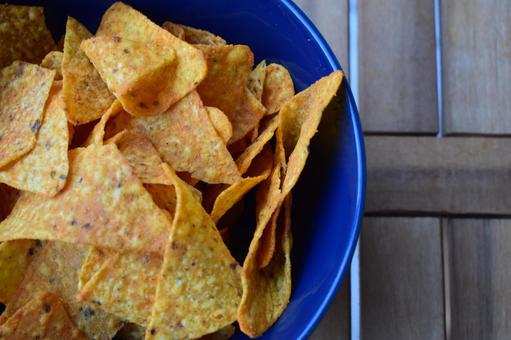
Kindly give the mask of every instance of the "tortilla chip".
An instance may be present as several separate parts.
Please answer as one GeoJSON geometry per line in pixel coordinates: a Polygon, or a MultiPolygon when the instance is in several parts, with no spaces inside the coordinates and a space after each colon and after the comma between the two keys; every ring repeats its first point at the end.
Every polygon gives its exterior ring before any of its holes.
{"type": "MultiPolygon", "coordinates": [[[[208,71],[207,76],[197,89],[205,105],[216,107],[223,111],[229,118],[232,121],[244,97],[245,86],[252,70],[253,62],[254,57],[249,47],[244,45],[226,45],[222,46],[208,45],[197,45],[197,47],[203,51],[207,61],[208,71]]],[[[236,134],[235,126],[233,125],[234,134],[236,134]]]]}
{"type": "Polygon", "coordinates": [[[162,28],[166,30],[172,34],[176,37],[182,40],[185,40],[185,33],[184,28],[180,25],[167,21],[162,24],[162,28]]]}
{"type": "Polygon", "coordinates": [[[104,14],[96,36],[114,36],[137,42],[141,45],[145,45],[155,53],[161,53],[160,48],[165,51],[174,50],[176,56],[175,71],[169,74],[171,82],[163,82],[162,85],[169,85],[158,99],[159,103],[155,106],[152,101],[147,102],[149,109],[141,111],[137,103],[131,111],[121,99],[125,109],[132,114],[139,112],[146,114],[152,114],[161,113],[196,88],[206,75],[207,67],[205,59],[200,50],[177,38],[151,21],[141,13],[122,3],[116,2],[104,14]]]}
{"type": "Polygon", "coordinates": [[[69,156],[71,165],[66,187],[60,194],[52,198],[26,193],[19,199],[11,215],[0,224],[0,241],[24,238],[59,240],[74,243],[78,242],[96,246],[126,250],[149,251],[163,254],[165,236],[169,233],[170,223],[165,214],[156,206],[115,145],[93,146],[71,150],[69,156]]]}
{"type": "Polygon", "coordinates": [[[241,174],[244,174],[249,168],[254,158],[262,151],[264,147],[267,143],[273,136],[279,124],[279,119],[277,115],[271,119],[266,126],[263,131],[253,143],[245,149],[243,153],[236,159],[236,163],[241,174]]]}
{"type": "Polygon", "coordinates": [[[85,40],[81,45],[82,50],[86,53],[110,89],[121,103],[126,111],[136,116],[143,116],[159,114],[168,108],[173,98],[171,90],[174,80],[174,70],[176,66],[176,55],[173,49],[166,45],[153,42],[149,44],[138,41],[133,41],[117,36],[100,36],[85,40]]]}
{"type": "Polygon", "coordinates": [[[6,185],[0,183],[0,197],[2,198],[0,201],[0,222],[8,216],[11,212],[13,208],[19,197],[20,193],[19,191],[6,185]]]}
{"type": "Polygon", "coordinates": [[[236,182],[240,177],[238,170],[222,139],[217,134],[209,119],[208,114],[201,101],[197,92],[193,91],[163,114],[150,117],[131,117],[125,114],[118,115],[107,128],[107,133],[111,135],[125,128],[137,134],[145,135],[157,149],[165,162],[169,163],[177,171],[187,171],[195,178],[208,183],[226,183],[230,184],[236,182]]]}
{"type": "Polygon", "coordinates": [[[23,279],[27,268],[29,264],[30,254],[29,255],[30,249],[34,246],[35,242],[31,240],[16,240],[0,243],[0,302],[5,304],[9,302],[17,288],[23,279]]]}
{"type": "MultiPolygon", "coordinates": [[[[16,160],[30,151],[34,148],[36,141],[37,134],[41,125],[44,107],[56,72],[38,66],[22,62],[14,62],[13,64],[5,68],[0,71],[0,113],[0,168],[11,162],[16,160]]],[[[6,7],[4,5],[0,5],[2,9],[6,7]]]]}
{"type": "Polygon", "coordinates": [[[69,317],[61,301],[56,295],[46,292],[38,295],[32,299],[20,309],[0,327],[0,335],[2,338],[17,339],[53,339],[57,340],[66,339],[87,339],[84,335],[73,323],[69,317]]]}
{"type": "Polygon", "coordinates": [[[4,67],[17,60],[38,64],[49,51],[54,50],[56,46],[51,35],[46,26],[45,19],[42,7],[36,7],[20,6],[5,4],[0,4],[0,47],[0,67],[4,67]]]}
{"type": "Polygon", "coordinates": [[[255,97],[257,100],[261,101],[263,92],[263,85],[265,84],[266,72],[266,60],[262,60],[251,73],[247,85],[247,87],[255,97]]]}
{"type": "Polygon", "coordinates": [[[126,132],[119,140],[116,144],[124,157],[132,167],[135,174],[143,183],[150,184],[163,184],[167,185],[171,184],[169,179],[163,171],[161,166],[163,162],[158,152],[149,139],[143,135],[140,135],[126,132]]]}
{"type": "Polygon", "coordinates": [[[295,93],[293,81],[287,69],[281,65],[277,64],[271,64],[266,67],[266,76],[264,82],[262,97],[262,102],[267,110],[267,114],[272,114],[278,112],[284,104],[290,100],[294,95],[295,93]]]}
{"type": "Polygon", "coordinates": [[[102,146],[105,134],[105,129],[106,125],[110,119],[119,113],[122,109],[122,105],[118,100],[114,100],[114,101],[105,113],[101,117],[100,121],[95,125],[92,131],[85,142],[85,147],[93,144],[102,146]]]}
{"type": "Polygon", "coordinates": [[[163,266],[159,277],[155,300],[145,339],[164,338],[195,338],[215,331],[230,324],[236,320],[236,311],[241,293],[237,261],[230,254],[213,222],[185,184],[166,166],[165,168],[173,180],[177,195],[177,204],[176,213],[164,256],[163,266]]]}
{"type": "Polygon", "coordinates": [[[229,142],[232,143],[237,141],[244,137],[252,130],[257,127],[261,119],[265,115],[266,111],[264,107],[246,87],[244,91],[244,96],[235,114],[230,118],[233,128],[233,134],[229,142]]]}
{"type": "Polygon", "coordinates": [[[55,80],[61,80],[63,79],[62,70],[63,52],[57,51],[50,51],[44,58],[41,63],[41,66],[56,71],[55,80]]]}
{"type": "Polygon", "coordinates": [[[94,303],[86,303],[78,302],[76,298],[78,291],[78,277],[81,265],[88,251],[87,246],[62,242],[44,242],[36,241],[36,245],[29,249],[29,254],[32,258],[26,275],[15,294],[15,299],[8,304],[6,309],[0,318],[0,323],[12,315],[37,293],[47,291],[59,295],[65,304],[65,308],[76,325],[91,339],[110,339],[122,324],[119,319],[103,311],[94,303]]]}
{"type": "Polygon", "coordinates": [[[103,260],[101,266],[87,265],[88,261],[94,264],[101,255],[99,249],[94,249],[89,255],[80,274],[83,279],[90,278],[87,282],[81,282],[80,298],[85,300],[92,301],[101,305],[102,309],[125,320],[142,325],[146,325],[151,312],[156,290],[157,281],[163,260],[161,255],[157,254],[145,253],[104,254],[103,256],[113,261],[103,260]]]}
{"type": "Polygon", "coordinates": [[[82,41],[91,37],[92,35],[85,27],[72,17],[68,17],[67,21],[62,64],[63,82],[63,95],[67,110],[67,116],[70,122],[76,125],[84,124],[97,119],[105,112],[115,99],[105,84],[96,70],[80,47],[82,41]]]}
{"type": "Polygon", "coordinates": [[[322,78],[305,90],[299,93],[286,103],[280,111],[280,124],[277,134],[282,134],[282,139],[285,152],[287,157],[289,155],[286,175],[282,187],[283,196],[287,195],[295,185],[302,171],[308,156],[308,147],[312,138],[316,133],[320,122],[323,111],[337,92],[342,81],[343,75],[341,71],[336,71],[322,78]]]}
{"type": "Polygon", "coordinates": [[[209,118],[213,126],[218,134],[222,139],[226,144],[232,136],[233,131],[232,130],[232,126],[228,118],[221,110],[214,107],[206,107],[207,113],[208,111],[209,118]]]}
{"type": "Polygon", "coordinates": [[[235,326],[231,324],[215,332],[201,337],[200,340],[224,340],[229,339],[234,335],[236,330],[235,326]]]}
{"type": "Polygon", "coordinates": [[[172,22],[167,21],[163,23],[162,27],[179,38],[191,44],[218,45],[225,45],[226,41],[222,38],[216,35],[205,30],[179,24],[172,23],[172,22]]]}
{"type": "Polygon", "coordinates": [[[53,196],[62,190],[65,184],[69,168],[68,157],[68,142],[69,142],[67,121],[63,104],[61,86],[55,85],[51,92],[46,105],[44,116],[35,146],[29,153],[21,157],[19,160],[0,169],[0,181],[20,190],[28,191],[41,194],[48,196],[53,196]]]}
{"type": "MultiPolygon", "coordinates": [[[[284,213],[279,217],[278,226],[278,233],[277,248],[271,261],[267,267],[261,270],[257,269],[255,258],[254,256],[247,256],[243,269],[242,281],[244,294],[238,310],[238,321],[241,331],[251,337],[255,337],[260,335],[270,327],[280,316],[286,307],[289,301],[291,293],[291,265],[290,254],[292,245],[291,226],[291,201],[290,196],[285,200],[284,207],[284,213]]],[[[257,251],[257,249],[252,249],[249,251],[257,251]]]]}
{"type": "MultiPolygon", "coordinates": [[[[154,201],[160,208],[170,212],[171,215],[174,215],[177,202],[176,194],[173,185],[148,184],[144,185],[144,186],[151,195],[154,201]]],[[[199,202],[202,202],[202,192],[192,186],[188,184],[188,188],[199,202]]],[[[167,177],[170,182],[171,179],[167,177]]]]}

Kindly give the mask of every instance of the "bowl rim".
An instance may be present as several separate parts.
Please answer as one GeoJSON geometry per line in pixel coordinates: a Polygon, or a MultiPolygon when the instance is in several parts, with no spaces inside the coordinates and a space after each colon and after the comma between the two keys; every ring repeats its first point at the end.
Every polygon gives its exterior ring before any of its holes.
{"type": "MultiPolygon", "coordinates": [[[[365,150],[361,125],[357,106],[347,79],[345,79],[347,92],[349,114],[351,115],[356,150],[357,164],[357,184],[355,217],[351,225],[351,234],[349,240],[348,248],[337,271],[330,287],[322,303],[308,323],[305,326],[298,337],[298,339],[303,339],[308,338],[325,314],[337,293],[350,265],[353,254],[359,238],[361,221],[363,217],[365,200],[366,178],[366,167],[365,150]]],[[[302,10],[291,0],[279,0],[307,30],[318,44],[321,50],[326,57],[333,70],[342,70],[341,65],[323,36],[312,22],[302,10]]]]}

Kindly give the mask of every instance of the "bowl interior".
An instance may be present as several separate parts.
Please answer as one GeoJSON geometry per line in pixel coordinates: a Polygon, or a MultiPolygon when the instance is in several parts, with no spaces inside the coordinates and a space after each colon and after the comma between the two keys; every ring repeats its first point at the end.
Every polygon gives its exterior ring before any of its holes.
{"type": "MultiPolygon", "coordinates": [[[[365,181],[365,172],[363,142],[355,104],[345,79],[338,95],[325,112],[319,130],[310,147],[309,161],[293,194],[293,291],[290,303],[281,317],[273,327],[264,334],[264,339],[299,339],[307,336],[317,323],[334,295],[348,267],[358,235],[360,218],[362,213],[365,181]]],[[[214,1],[194,0],[180,1],[128,0],[127,3],[135,7],[157,23],[169,20],[209,30],[223,37],[229,42],[250,45],[258,61],[266,58],[268,63],[277,62],[288,68],[294,80],[297,91],[303,89],[321,77],[340,67],[329,47],[305,16],[289,0],[250,0],[238,1],[218,0],[214,1]]],[[[10,2],[44,6],[48,24],[57,41],[64,31],[67,14],[73,16],[94,32],[100,21],[102,13],[114,2],[97,0],[83,1],[67,1],[49,0],[15,1],[10,2]]],[[[241,334],[236,334],[236,339],[246,338],[241,334]]]]}

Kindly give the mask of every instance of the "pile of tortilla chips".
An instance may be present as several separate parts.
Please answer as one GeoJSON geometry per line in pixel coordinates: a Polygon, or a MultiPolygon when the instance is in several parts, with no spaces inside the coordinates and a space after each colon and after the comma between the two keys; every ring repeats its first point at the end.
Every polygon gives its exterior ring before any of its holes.
{"type": "Polygon", "coordinates": [[[289,302],[291,291],[291,193],[305,165],[310,141],[317,131],[323,111],[341,86],[343,74],[336,70],[296,95],[291,75],[283,65],[260,63],[254,68],[254,55],[247,45],[233,45],[210,32],[167,21],[160,26],[129,6],[119,2],[112,5],[104,14],[96,34],[92,34],[77,20],[69,17],[60,51],[45,25],[43,8],[0,4],[0,242],[0,301],[6,308],[0,315],[0,338],[95,339],[125,338],[130,339],[219,339],[231,337],[237,327],[251,338],[261,335],[279,318],[289,302]],[[233,229],[254,233],[240,264],[231,253],[233,229]],[[252,220],[239,219],[241,209],[251,209],[252,220]],[[242,204],[251,191],[256,206],[242,204]]]}

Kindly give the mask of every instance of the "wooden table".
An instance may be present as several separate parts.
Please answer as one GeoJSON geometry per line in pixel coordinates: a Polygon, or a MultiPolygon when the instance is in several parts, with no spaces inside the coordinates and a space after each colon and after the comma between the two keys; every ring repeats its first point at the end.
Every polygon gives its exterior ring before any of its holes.
{"type": "Polygon", "coordinates": [[[342,64],[357,96],[365,136],[368,172],[366,214],[362,228],[360,249],[360,303],[357,307],[350,301],[350,284],[344,283],[337,298],[311,339],[347,339],[351,338],[376,339],[511,339],[511,0],[296,0],[301,7],[316,24],[329,42],[342,64]],[[354,317],[360,324],[360,330],[350,327],[354,317]],[[350,314],[360,307],[360,317],[350,314]]]}

